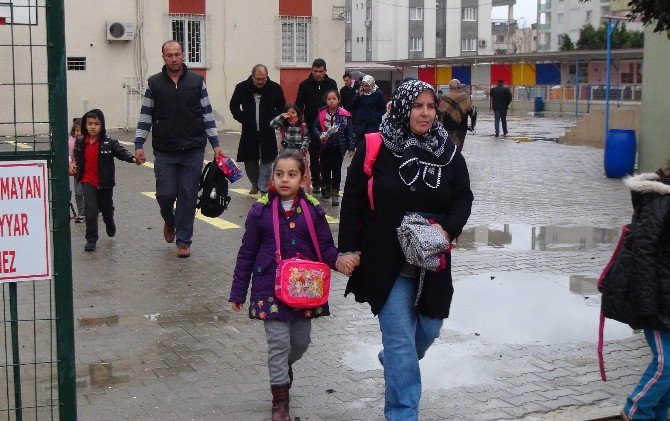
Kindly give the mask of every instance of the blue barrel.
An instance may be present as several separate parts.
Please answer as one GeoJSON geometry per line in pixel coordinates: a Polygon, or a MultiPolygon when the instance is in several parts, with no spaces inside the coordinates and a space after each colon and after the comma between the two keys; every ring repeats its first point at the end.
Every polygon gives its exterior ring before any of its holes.
{"type": "Polygon", "coordinates": [[[626,129],[609,129],[605,140],[604,167],[606,176],[610,178],[620,178],[633,173],[634,168],[636,151],[636,138],[634,130],[626,129]]]}
{"type": "Polygon", "coordinates": [[[544,101],[543,97],[539,96],[536,96],[534,100],[534,110],[535,112],[539,112],[544,111],[544,101]]]}

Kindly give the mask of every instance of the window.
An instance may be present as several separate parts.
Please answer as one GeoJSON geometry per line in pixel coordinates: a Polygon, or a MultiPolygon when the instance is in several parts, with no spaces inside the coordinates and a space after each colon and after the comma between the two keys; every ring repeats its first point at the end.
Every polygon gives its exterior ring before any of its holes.
{"type": "Polygon", "coordinates": [[[351,39],[346,39],[345,42],[345,52],[349,53],[352,52],[352,43],[351,39]]]}
{"type": "Polygon", "coordinates": [[[412,51],[422,51],[423,49],[423,38],[421,37],[413,37],[415,38],[410,38],[410,43],[409,50],[412,51]]]}
{"type": "Polygon", "coordinates": [[[414,8],[410,8],[410,20],[423,20],[423,8],[421,7],[412,7],[414,8]]]}
{"type": "Polygon", "coordinates": [[[311,28],[311,18],[305,17],[289,17],[285,16],[280,18],[281,59],[281,65],[309,66],[310,62],[309,58],[311,53],[310,48],[311,38],[310,34],[311,28]]]}
{"type": "Polygon", "coordinates": [[[197,67],[202,67],[206,66],[205,57],[205,15],[170,15],[170,28],[172,39],[182,43],[184,51],[184,61],[187,65],[197,67]]]}
{"type": "Polygon", "coordinates": [[[558,24],[560,24],[564,23],[564,14],[562,13],[558,13],[557,20],[558,24]]]}
{"type": "Polygon", "coordinates": [[[476,9],[471,7],[467,7],[462,9],[462,20],[465,21],[476,21],[477,17],[476,9]]]}
{"type": "Polygon", "coordinates": [[[372,8],[370,5],[366,10],[366,20],[373,20],[372,8]]]}
{"type": "Polygon", "coordinates": [[[67,70],[72,70],[74,71],[79,70],[86,70],[86,57],[67,57],[67,70]]]}
{"type": "Polygon", "coordinates": [[[369,52],[373,51],[372,50],[372,40],[371,38],[367,38],[366,41],[366,50],[369,52]]]}
{"type": "Polygon", "coordinates": [[[345,19],[345,23],[352,23],[352,11],[350,10],[346,10],[345,19]]]}
{"type": "Polygon", "coordinates": [[[477,49],[477,39],[475,38],[468,38],[466,39],[462,39],[462,51],[476,51],[477,49]]]}
{"type": "Polygon", "coordinates": [[[0,0],[0,18],[4,18],[5,24],[22,25],[37,25],[38,23],[37,14],[38,5],[37,0],[0,0]]]}
{"type": "Polygon", "coordinates": [[[592,18],[592,10],[588,10],[587,12],[586,10],[586,22],[591,22],[592,18]]]}
{"type": "Polygon", "coordinates": [[[505,41],[505,36],[503,35],[497,35],[496,38],[496,43],[504,43],[505,41]]]}

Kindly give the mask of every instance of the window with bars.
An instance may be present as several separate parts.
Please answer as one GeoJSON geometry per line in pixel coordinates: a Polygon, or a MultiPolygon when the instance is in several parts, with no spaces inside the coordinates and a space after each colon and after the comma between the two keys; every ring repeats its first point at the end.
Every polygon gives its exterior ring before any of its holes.
{"type": "Polygon", "coordinates": [[[345,52],[349,53],[352,52],[352,40],[350,39],[346,39],[345,42],[345,52]]]}
{"type": "Polygon", "coordinates": [[[373,20],[372,6],[368,6],[366,9],[366,20],[373,20]]]}
{"type": "Polygon", "coordinates": [[[368,52],[372,52],[372,40],[371,38],[367,38],[366,41],[366,48],[368,52]]]}
{"type": "Polygon", "coordinates": [[[182,43],[184,50],[184,62],[189,66],[198,67],[202,67],[206,66],[205,55],[205,44],[206,40],[205,35],[205,15],[169,15],[171,38],[182,43]]]}
{"type": "Polygon", "coordinates": [[[409,47],[410,51],[422,51],[423,49],[423,38],[421,37],[413,37],[408,41],[410,41],[410,45],[409,47]]]}
{"type": "Polygon", "coordinates": [[[462,15],[462,20],[465,21],[476,21],[477,17],[477,12],[476,8],[470,7],[465,7],[467,8],[463,8],[462,15]]]}
{"type": "Polygon", "coordinates": [[[67,57],[67,70],[80,71],[86,70],[86,57],[67,57]]]}
{"type": "Polygon", "coordinates": [[[311,42],[311,18],[307,17],[288,17],[284,16],[280,18],[280,64],[286,66],[310,66],[311,42]]]}
{"type": "Polygon", "coordinates": [[[423,18],[423,8],[421,7],[412,7],[414,8],[410,8],[410,20],[422,20],[423,18]]]}
{"type": "Polygon", "coordinates": [[[477,47],[477,39],[475,38],[465,38],[467,39],[462,39],[462,51],[476,51],[477,47]]]}
{"type": "Polygon", "coordinates": [[[345,23],[352,23],[352,11],[350,10],[346,10],[345,17],[345,23]]]}
{"type": "Polygon", "coordinates": [[[37,0],[0,0],[0,19],[4,18],[4,22],[7,24],[20,25],[38,25],[37,12],[38,7],[37,0]]]}

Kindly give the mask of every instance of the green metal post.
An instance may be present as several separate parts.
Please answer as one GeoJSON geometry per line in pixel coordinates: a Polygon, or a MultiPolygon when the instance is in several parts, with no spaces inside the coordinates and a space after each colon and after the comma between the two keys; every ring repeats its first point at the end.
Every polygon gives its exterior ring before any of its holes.
{"type": "Polygon", "coordinates": [[[69,190],[67,162],[66,158],[68,153],[66,142],[53,140],[66,139],[68,134],[67,119],[66,60],[65,45],[64,0],[48,0],[46,4],[47,48],[49,92],[49,112],[52,158],[52,182],[53,202],[52,207],[55,290],[57,351],[58,363],[59,420],[77,420],[76,391],[76,380],[73,303],[71,252],[71,244],[69,224],[68,195],[69,190]]]}
{"type": "Polygon", "coordinates": [[[10,316],[10,322],[12,346],[13,377],[14,385],[15,416],[17,421],[22,421],[22,403],[21,386],[19,342],[18,327],[18,315],[17,292],[17,286],[16,282],[11,282],[9,286],[10,316]]]}

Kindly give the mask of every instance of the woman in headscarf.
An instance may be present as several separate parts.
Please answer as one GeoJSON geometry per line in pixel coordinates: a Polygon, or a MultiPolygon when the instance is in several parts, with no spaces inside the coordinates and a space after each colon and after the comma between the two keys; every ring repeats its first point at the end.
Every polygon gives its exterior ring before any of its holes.
{"type": "Polygon", "coordinates": [[[378,315],[384,348],[378,355],[384,367],[385,387],[385,417],[390,420],[417,420],[421,389],[419,361],[439,334],[444,318],[448,317],[453,292],[450,265],[450,254],[446,255],[446,269],[438,272],[427,271],[422,291],[416,304],[419,269],[406,262],[395,231],[406,214],[416,212],[435,221],[433,225],[449,242],[459,236],[470,215],[473,198],[466,162],[436,118],[437,102],[436,94],[432,85],[416,80],[408,80],[400,85],[393,95],[390,113],[381,126],[382,145],[373,167],[373,184],[374,210],[369,206],[367,189],[368,179],[363,170],[366,151],[366,143],[359,144],[348,172],[340,214],[338,271],[350,276],[344,295],[353,292],[356,301],[369,303],[373,314],[378,315]]]}
{"type": "Polygon", "coordinates": [[[362,80],[359,91],[352,101],[352,110],[350,110],[353,116],[354,133],[356,137],[356,143],[360,142],[366,133],[371,133],[378,132],[382,121],[382,117],[386,112],[386,100],[382,91],[376,86],[374,78],[369,75],[365,75],[362,80]]]}

